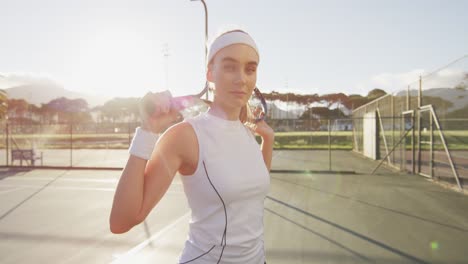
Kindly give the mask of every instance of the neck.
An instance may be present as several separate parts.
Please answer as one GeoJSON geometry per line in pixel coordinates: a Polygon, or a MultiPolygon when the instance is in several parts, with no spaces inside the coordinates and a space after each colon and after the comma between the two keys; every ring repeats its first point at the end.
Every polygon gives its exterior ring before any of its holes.
{"type": "Polygon", "coordinates": [[[236,108],[230,108],[226,106],[222,106],[213,102],[211,105],[209,110],[210,114],[214,115],[221,118],[232,121],[239,120],[240,109],[236,108]]]}

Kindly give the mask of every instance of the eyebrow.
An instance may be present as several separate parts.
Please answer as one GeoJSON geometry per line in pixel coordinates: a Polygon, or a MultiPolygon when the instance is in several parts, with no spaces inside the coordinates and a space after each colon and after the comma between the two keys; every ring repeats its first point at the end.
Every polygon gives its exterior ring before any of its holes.
{"type": "MultiPolygon", "coordinates": [[[[239,63],[239,61],[231,57],[226,57],[222,59],[222,62],[232,62],[239,63]]],[[[258,64],[259,63],[255,61],[251,61],[246,64],[251,65],[257,66],[258,64]]]]}

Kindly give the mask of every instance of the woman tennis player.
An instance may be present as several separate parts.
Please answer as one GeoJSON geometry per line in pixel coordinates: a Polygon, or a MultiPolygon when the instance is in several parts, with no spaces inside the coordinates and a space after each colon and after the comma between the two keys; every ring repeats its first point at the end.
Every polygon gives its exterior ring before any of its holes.
{"type": "Polygon", "coordinates": [[[130,155],[117,187],[110,217],[110,228],[113,233],[124,233],[143,221],[167,191],[176,173],[180,175],[191,212],[189,233],[178,263],[195,263],[200,264],[223,263],[260,264],[265,263],[263,228],[264,200],[269,189],[270,180],[269,176],[274,138],[274,132],[265,121],[260,121],[251,126],[246,125],[249,114],[246,105],[256,85],[259,54],[256,44],[249,34],[241,30],[227,31],[215,38],[209,48],[206,77],[214,91],[214,99],[208,111],[170,127],[159,138],[155,135],[160,133],[177,118],[177,112],[170,107],[171,93],[165,92],[146,95],[155,103],[155,114],[145,117],[141,127],[137,128],[135,135],[129,150],[130,155]],[[252,130],[262,138],[260,147],[256,141],[252,130]]]}

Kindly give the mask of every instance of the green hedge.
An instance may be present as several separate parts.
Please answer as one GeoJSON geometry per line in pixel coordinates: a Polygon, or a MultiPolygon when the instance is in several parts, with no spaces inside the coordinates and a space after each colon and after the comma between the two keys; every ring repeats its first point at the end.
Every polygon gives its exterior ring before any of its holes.
{"type": "MultiPolygon", "coordinates": [[[[275,143],[274,148],[277,149],[329,149],[329,139],[328,135],[318,134],[320,135],[295,135],[275,134],[275,143]]],[[[346,149],[351,150],[353,146],[353,138],[352,134],[348,133],[347,134],[337,135],[331,135],[330,140],[330,147],[333,149],[346,149]]],[[[261,142],[260,137],[257,137],[257,141],[261,142]]]]}

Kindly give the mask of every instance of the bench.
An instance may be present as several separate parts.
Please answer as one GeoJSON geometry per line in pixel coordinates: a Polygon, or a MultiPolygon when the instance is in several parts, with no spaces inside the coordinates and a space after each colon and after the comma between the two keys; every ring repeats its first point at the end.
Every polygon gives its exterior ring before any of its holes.
{"type": "Polygon", "coordinates": [[[22,167],[23,163],[23,159],[33,166],[35,166],[35,160],[40,160],[41,162],[41,167],[43,164],[43,155],[42,151],[39,156],[34,149],[13,149],[12,151],[11,149],[12,164],[12,166],[15,160],[19,160],[22,167]]]}

